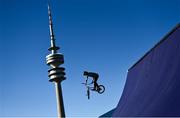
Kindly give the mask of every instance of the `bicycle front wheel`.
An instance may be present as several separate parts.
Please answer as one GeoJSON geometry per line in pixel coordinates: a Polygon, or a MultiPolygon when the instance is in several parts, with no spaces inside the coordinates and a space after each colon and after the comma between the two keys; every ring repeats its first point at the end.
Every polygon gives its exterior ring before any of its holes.
{"type": "Polygon", "coordinates": [[[88,99],[90,99],[90,91],[88,87],[87,92],[88,99]]]}

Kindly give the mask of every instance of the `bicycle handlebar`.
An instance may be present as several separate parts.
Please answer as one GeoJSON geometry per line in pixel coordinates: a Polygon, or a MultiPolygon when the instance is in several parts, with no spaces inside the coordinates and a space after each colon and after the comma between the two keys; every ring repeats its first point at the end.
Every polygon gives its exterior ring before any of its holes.
{"type": "Polygon", "coordinates": [[[90,85],[94,83],[80,83],[86,85],[90,85]]]}

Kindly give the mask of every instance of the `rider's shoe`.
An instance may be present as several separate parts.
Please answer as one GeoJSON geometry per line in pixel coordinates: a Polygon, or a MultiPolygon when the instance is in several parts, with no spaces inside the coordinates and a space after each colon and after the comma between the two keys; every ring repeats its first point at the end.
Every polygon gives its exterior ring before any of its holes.
{"type": "Polygon", "coordinates": [[[94,88],[91,90],[95,91],[97,89],[94,88]]]}

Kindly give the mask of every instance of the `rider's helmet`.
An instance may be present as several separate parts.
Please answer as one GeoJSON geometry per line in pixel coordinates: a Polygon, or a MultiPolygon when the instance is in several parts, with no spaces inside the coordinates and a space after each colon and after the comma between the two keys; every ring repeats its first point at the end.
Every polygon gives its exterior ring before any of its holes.
{"type": "Polygon", "coordinates": [[[86,71],[84,71],[83,75],[86,76],[88,76],[88,72],[86,71]]]}

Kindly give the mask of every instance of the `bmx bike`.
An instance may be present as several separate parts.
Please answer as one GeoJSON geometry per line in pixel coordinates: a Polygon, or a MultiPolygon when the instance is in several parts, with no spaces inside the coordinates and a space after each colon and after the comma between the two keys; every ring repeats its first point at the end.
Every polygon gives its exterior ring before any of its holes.
{"type": "Polygon", "coordinates": [[[90,86],[94,83],[89,83],[85,82],[87,83],[81,83],[85,85],[87,89],[87,95],[89,100],[90,98],[90,90],[93,91],[97,92],[97,93],[101,94],[104,93],[105,89],[106,88],[102,85],[98,85],[96,89],[94,90],[94,87],[90,86]]]}

